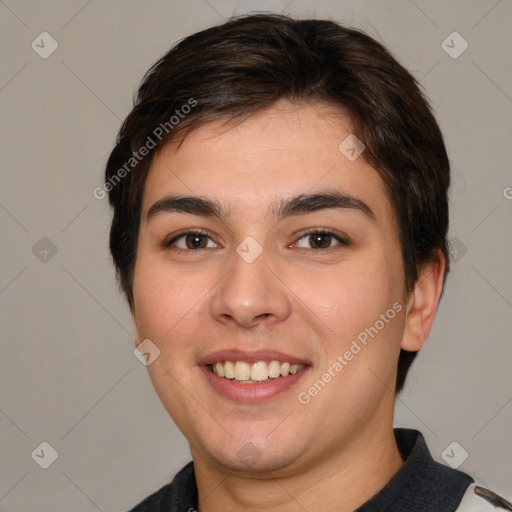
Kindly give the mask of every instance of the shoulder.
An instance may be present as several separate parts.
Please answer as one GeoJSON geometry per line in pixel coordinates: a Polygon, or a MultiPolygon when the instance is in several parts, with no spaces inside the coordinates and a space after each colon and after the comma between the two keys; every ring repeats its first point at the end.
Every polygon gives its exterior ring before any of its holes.
{"type": "Polygon", "coordinates": [[[162,487],[157,491],[146,498],[128,512],[173,512],[179,510],[188,510],[197,508],[197,489],[193,462],[190,462],[179,471],[175,476],[172,482],[162,487]]]}
{"type": "Polygon", "coordinates": [[[129,512],[163,512],[168,510],[168,504],[170,503],[172,487],[172,483],[169,483],[157,491],[146,498],[130,510],[129,512]]]}
{"type": "Polygon", "coordinates": [[[512,504],[497,494],[487,489],[481,487],[475,484],[471,484],[467,489],[456,511],[457,512],[495,512],[512,511],[512,504]]]}

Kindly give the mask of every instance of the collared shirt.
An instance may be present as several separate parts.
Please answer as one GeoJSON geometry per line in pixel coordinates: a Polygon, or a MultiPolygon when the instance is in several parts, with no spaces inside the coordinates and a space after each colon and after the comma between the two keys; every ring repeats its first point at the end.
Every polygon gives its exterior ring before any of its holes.
{"type": "MultiPolygon", "coordinates": [[[[491,512],[507,510],[512,511],[512,505],[492,492],[475,485],[469,475],[434,461],[426,445],[423,435],[416,430],[396,428],[394,432],[398,448],[405,462],[387,485],[373,497],[354,512],[491,512]]],[[[198,495],[193,462],[190,462],[178,472],[171,483],[166,485],[133,508],[130,512],[196,512],[198,504],[198,495]]]]}

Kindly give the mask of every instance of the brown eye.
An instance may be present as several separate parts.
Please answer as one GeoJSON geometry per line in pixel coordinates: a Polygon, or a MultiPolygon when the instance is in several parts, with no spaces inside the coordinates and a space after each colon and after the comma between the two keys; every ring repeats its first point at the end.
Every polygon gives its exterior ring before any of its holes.
{"type": "Polygon", "coordinates": [[[339,247],[345,247],[349,245],[347,241],[336,234],[328,231],[316,230],[302,235],[297,242],[298,246],[302,248],[324,250],[339,247]],[[305,241],[304,245],[300,245],[304,243],[300,241],[305,241]]]}
{"type": "Polygon", "coordinates": [[[185,238],[187,248],[191,249],[204,248],[205,248],[207,244],[206,239],[207,237],[203,235],[197,234],[194,234],[190,235],[186,235],[185,238]]]}
{"type": "Polygon", "coordinates": [[[332,236],[328,234],[311,234],[313,235],[309,235],[311,245],[315,248],[319,248],[324,249],[330,247],[332,238],[332,236]]]}
{"type": "Polygon", "coordinates": [[[165,244],[165,247],[170,248],[174,247],[178,249],[185,250],[194,250],[215,247],[216,245],[211,239],[208,235],[198,232],[191,231],[189,232],[185,232],[174,238],[165,244]],[[207,244],[211,241],[210,245],[207,244]]]}

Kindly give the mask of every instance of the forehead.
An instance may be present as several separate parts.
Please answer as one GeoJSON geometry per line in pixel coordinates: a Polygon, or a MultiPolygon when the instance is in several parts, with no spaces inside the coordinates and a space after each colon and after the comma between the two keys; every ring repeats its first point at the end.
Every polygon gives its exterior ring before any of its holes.
{"type": "Polygon", "coordinates": [[[245,215],[273,215],[279,200],[319,190],[335,190],[372,204],[371,209],[383,220],[393,223],[393,214],[380,176],[361,156],[355,159],[347,151],[354,142],[350,117],[344,112],[329,105],[319,104],[298,105],[283,100],[272,107],[254,114],[240,123],[220,121],[204,124],[190,132],[181,144],[173,140],[156,153],[146,180],[143,203],[143,217],[154,203],[168,194],[216,198],[229,218],[241,212],[245,215]]]}

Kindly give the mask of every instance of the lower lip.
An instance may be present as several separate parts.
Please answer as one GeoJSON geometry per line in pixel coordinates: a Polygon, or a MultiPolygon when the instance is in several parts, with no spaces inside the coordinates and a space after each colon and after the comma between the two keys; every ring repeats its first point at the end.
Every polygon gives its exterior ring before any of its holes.
{"type": "Polygon", "coordinates": [[[212,372],[205,366],[200,366],[201,370],[215,391],[221,395],[236,402],[249,403],[260,403],[270,399],[289,389],[301,379],[308,371],[312,367],[308,366],[303,370],[295,374],[291,374],[268,380],[264,382],[251,384],[244,384],[218,376],[212,372]]]}

